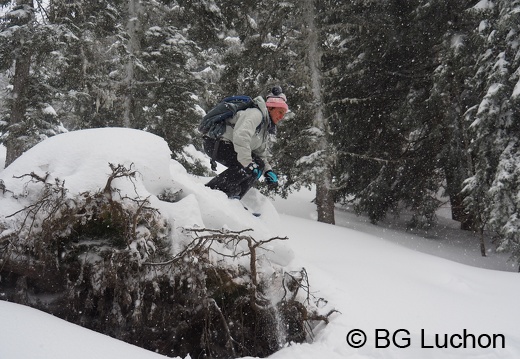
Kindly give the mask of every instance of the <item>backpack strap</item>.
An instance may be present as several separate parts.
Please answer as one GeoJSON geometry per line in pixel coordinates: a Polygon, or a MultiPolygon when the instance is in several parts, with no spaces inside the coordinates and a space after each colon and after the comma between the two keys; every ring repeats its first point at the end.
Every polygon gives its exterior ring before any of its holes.
{"type": "Polygon", "coordinates": [[[256,108],[261,113],[262,119],[260,123],[257,127],[255,131],[255,134],[259,134],[264,123],[267,125],[267,129],[269,132],[269,114],[266,115],[268,116],[264,116],[264,114],[260,108],[255,104],[253,108],[256,108]]]}

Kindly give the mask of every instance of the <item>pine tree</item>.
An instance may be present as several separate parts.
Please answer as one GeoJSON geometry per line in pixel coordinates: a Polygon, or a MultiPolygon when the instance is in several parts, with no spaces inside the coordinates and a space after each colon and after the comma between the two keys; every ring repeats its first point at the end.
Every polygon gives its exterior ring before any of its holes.
{"type": "Polygon", "coordinates": [[[120,126],[144,129],[164,137],[170,146],[176,158],[181,159],[182,148],[192,141],[192,134],[198,117],[195,104],[200,85],[194,74],[200,67],[199,54],[203,52],[190,37],[188,21],[194,17],[183,7],[168,1],[161,2],[144,0],[123,0],[106,2],[55,2],[51,10],[54,17],[71,28],[77,41],[67,54],[66,78],[71,81],[64,85],[70,90],[64,95],[63,107],[70,110],[68,124],[71,129],[110,126],[120,126]]]}
{"type": "Polygon", "coordinates": [[[477,14],[470,10],[473,1],[462,1],[454,3],[448,3],[444,1],[431,1],[428,6],[418,8],[418,14],[421,19],[422,29],[431,37],[437,39],[432,45],[433,51],[430,55],[431,67],[431,82],[426,100],[418,102],[414,105],[422,111],[411,115],[421,118],[429,118],[432,123],[429,137],[435,140],[429,142],[431,157],[437,162],[432,165],[445,179],[445,195],[449,196],[453,219],[461,222],[461,229],[473,229],[473,218],[464,210],[462,190],[464,180],[471,175],[472,163],[469,153],[469,136],[465,119],[465,115],[475,103],[477,96],[477,91],[468,80],[472,75],[480,39],[472,33],[479,21],[477,14]]]}
{"type": "Polygon", "coordinates": [[[61,40],[67,35],[65,30],[53,24],[47,24],[38,18],[45,14],[36,15],[36,11],[32,0],[17,0],[15,6],[6,13],[5,17],[6,21],[2,23],[0,41],[1,56],[0,65],[0,71],[8,71],[13,65],[14,71],[10,80],[12,87],[11,93],[7,97],[8,110],[3,112],[1,140],[7,147],[6,166],[10,164],[26,150],[43,139],[61,132],[60,124],[55,111],[51,104],[55,89],[45,83],[49,74],[42,65],[48,61],[52,61],[54,55],[53,51],[61,44],[61,40]]]}
{"type": "Polygon", "coordinates": [[[471,114],[471,136],[472,144],[471,148],[474,166],[474,173],[466,182],[465,192],[467,208],[474,213],[478,221],[477,227],[481,233],[486,228],[497,231],[501,237],[500,249],[512,251],[513,258],[520,262],[520,239],[517,233],[520,228],[517,216],[519,203],[517,194],[520,182],[517,169],[519,162],[520,129],[518,120],[519,94],[520,53],[517,45],[520,38],[520,26],[518,10],[520,6],[520,1],[497,1],[494,6],[487,9],[478,9],[489,18],[482,21],[478,31],[486,42],[478,61],[478,66],[474,80],[477,85],[482,85],[484,90],[478,106],[471,114]]]}
{"type": "Polygon", "coordinates": [[[247,1],[239,3],[233,12],[224,14],[226,18],[228,40],[235,41],[228,48],[223,59],[225,70],[222,75],[221,87],[225,94],[248,94],[252,96],[260,94],[266,95],[273,84],[280,84],[286,93],[290,90],[287,86],[286,76],[288,71],[287,64],[287,32],[289,31],[287,23],[291,24],[291,15],[294,15],[294,5],[290,2],[279,2],[271,0],[264,0],[255,2],[247,1]]]}
{"type": "Polygon", "coordinates": [[[413,114],[415,105],[425,100],[431,68],[429,52],[434,39],[417,24],[422,20],[416,12],[419,2],[387,1],[352,1],[329,13],[323,26],[328,26],[328,49],[325,60],[327,79],[325,99],[333,135],[333,143],[338,153],[335,170],[337,195],[345,200],[354,200],[358,212],[367,214],[374,223],[382,219],[388,211],[397,211],[399,203],[404,203],[417,213],[417,218],[431,215],[436,204],[433,195],[440,180],[428,152],[430,148],[423,139],[434,140],[428,137],[430,124],[425,120],[417,123],[413,114]]]}
{"type": "Polygon", "coordinates": [[[114,80],[121,71],[118,61],[113,61],[119,57],[119,41],[117,36],[117,30],[122,22],[121,13],[115,6],[115,2],[92,2],[55,0],[50,2],[48,12],[50,21],[59,25],[69,31],[68,44],[58,50],[60,60],[54,69],[53,64],[47,64],[53,71],[55,78],[51,79],[61,90],[57,107],[57,111],[65,126],[71,130],[82,128],[113,126],[122,126],[123,110],[117,92],[117,84],[114,80]]]}
{"type": "Polygon", "coordinates": [[[358,212],[367,214],[373,222],[379,221],[389,212],[398,213],[402,204],[413,211],[410,225],[431,227],[435,222],[435,212],[439,205],[438,192],[448,177],[448,195],[461,207],[459,192],[467,175],[469,165],[462,116],[472,104],[465,78],[471,70],[472,43],[468,40],[463,54],[456,39],[465,39],[466,34],[474,25],[473,19],[462,16],[471,2],[447,3],[443,1],[364,1],[360,0],[337,6],[325,18],[323,26],[328,31],[325,61],[327,77],[325,102],[333,135],[333,144],[337,151],[334,178],[338,196],[345,201],[353,201],[358,212]]]}
{"type": "MultiPolygon", "coordinates": [[[[223,28],[223,15],[217,3],[204,1],[183,1],[173,2],[147,2],[142,26],[144,34],[141,45],[142,54],[141,58],[140,79],[137,83],[140,92],[138,101],[141,121],[138,126],[165,138],[173,152],[173,157],[181,161],[187,155],[182,152],[185,146],[192,143],[199,144],[198,137],[195,131],[202,114],[201,107],[208,107],[214,104],[213,94],[215,86],[214,80],[218,75],[220,64],[218,50],[223,45],[219,36],[223,28]],[[204,21],[192,21],[199,18],[203,14],[204,21]]],[[[182,162],[188,167],[188,163],[182,162]]]]}
{"type": "MultiPolygon", "coordinates": [[[[281,78],[286,85],[284,90],[288,97],[290,111],[278,125],[276,138],[273,147],[273,158],[284,179],[281,195],[286,196],[292,191],[303,186],[309,187],[314,185],[322,167],[313,167],[317,163],[311,155],[316,152],[317,132],[314,127],[315,113],[315,99],[312,89],[311,73],[308,65],[311,60],[320,63],[321,59],[310,59],[309,54],[309,26],[308,21],[305,17],[305,13],[315,11],[314,5],[304,7],[295,1],[289,11],[292,16],[285,23],[287,27],[284,46],[280,46],[284,50],[279,56],[283,61],[281,78]]],[[[320,96],[322,91],[316,88],[316,95],[320,96]]],[[[317,76],[319,77],[320,67],[316,65],[317,76]]],[[[316,49],[315,57],[318,57],[320,49],[316,49]]],[[[318,33],[320,25],[315,23],[318,33]]],[[[321,84],[318,80],[317,87],[321,84]]],[[[326,131],[320,134],[326,135],[326,131]]]]}
{"type": "Polygon", "coordinates": [[[304,46],[306,63],[308,70],[310,91],[312,95],[311,102],[313,105],[312,114],[313,127],[307,129],[311,135],[306,138],[311,140],[310,148],[313,152],[306,157],[309,159],[306,164],[312,167],[313,182],[316,184],[316,201],[318,216],[318,221],[331,224],[335,223],[334,209],[333,170],[335,151],[332,147],[330,141],[330,128],[323,98],[324,77],[322,65],[322,50],[321,46],[322,34],[317,25],[315,20],[317,13],[317,9],[313,0],[307,0],[304,6],[305,11],[303,15],[306,27],[304,40],[306,44],[305,48],[304,46]]]}

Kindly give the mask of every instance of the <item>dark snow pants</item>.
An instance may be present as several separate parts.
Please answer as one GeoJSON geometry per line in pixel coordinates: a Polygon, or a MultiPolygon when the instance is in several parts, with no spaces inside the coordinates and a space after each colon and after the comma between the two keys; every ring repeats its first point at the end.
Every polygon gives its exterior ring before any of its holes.
{"type": "MultiPolygon", "coordinates": [[[[227,169],[215,177],[205,185],[211,188],[220,190],[224,192],[231,198],[242,198],[253,186],[257,180],[256,176],[253,176],[244,171],[243,167],[237,159],[237,153],[235,152],[233,144],[228,141],[212,139],[208,137],[204,137],[204,149],[205,153],[216,161],[227,167],[227,169]],[[218,146],[215,152],[215,145],[218,140],[218,146]]],[[[263,161],[252,152],[252,159],[258,166],[262,173],[265,166],[263,161]]]]}

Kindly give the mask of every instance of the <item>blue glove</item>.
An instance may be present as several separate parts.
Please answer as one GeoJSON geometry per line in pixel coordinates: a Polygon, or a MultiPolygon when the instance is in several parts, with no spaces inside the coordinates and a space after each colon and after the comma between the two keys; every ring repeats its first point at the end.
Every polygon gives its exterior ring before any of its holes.
{"type": "Polygon", "coordinates": [[[252,161],[249,165],[244,168],[248,174],[258,179],[261,177],[262,173],[257,163],[253,162],[252,161]]]}
{"type": "Polygon", "coordinates": [[[265,173],[264,175],[266,183],[270,186],[276,187],[277,185],[278,187],[278,178],[276,174],[271,170],[270,170],[266,172],[265,173]]]}

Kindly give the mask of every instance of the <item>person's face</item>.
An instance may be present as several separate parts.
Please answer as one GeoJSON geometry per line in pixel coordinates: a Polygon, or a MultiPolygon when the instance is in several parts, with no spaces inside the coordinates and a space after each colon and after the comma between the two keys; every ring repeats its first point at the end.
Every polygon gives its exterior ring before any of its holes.
{"type": "Polygon", "coordinates": [[[277,107],[270,107],[268,108],[270,116],[273,122],[276,124],[281,120],[282,120],[285,115],[287,111],[283,108],[277,107]]]}

